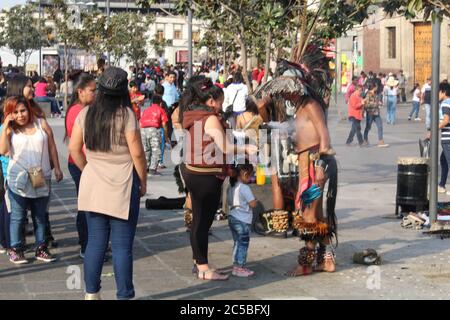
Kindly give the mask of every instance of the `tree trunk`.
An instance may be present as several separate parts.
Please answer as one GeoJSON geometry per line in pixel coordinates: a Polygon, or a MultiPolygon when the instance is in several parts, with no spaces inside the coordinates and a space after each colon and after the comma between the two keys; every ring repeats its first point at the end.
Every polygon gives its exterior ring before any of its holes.
{"type": "Polygon", "coordinates": [[[68,56],[67,43],[65,43],[64,46],[64,54],[65,72],[65,86],[64,101],[63,106],[64,104],[64,108],[67,112],[68,106],[68,66],[68,56]]]}
{"type": "Polygon", "coordinates": [[[272,33],[272,29],[271,31],[270,27],[266,38],[266,55],[265,68],[265,72],[264,77],[262,82],[265,83],[266,83],[268,78],[269,72],[270,63],[271,51],[272,33]]]}
{"type": "Polygon", "coordinates": [[[222,51],[223,58],[222,56],[223,60],[223,66],[225,81],[227,80],[228,75],[227,62],[226,49],[224,44],[222,41],[222,47],[223,53],[222,51]]]}
{"type": "Polygon", "coordinates": [[[244,79],[244,81],[247,86],[248,90],[248,93],[250,96],[253,92],[252,84],[249,80],[247,69],[247,48],[244,41],[242,37],[242,35],[238,35],[237,38],[238,44],[240,45],[241,49],[241,57],[243,61],[242,63],[243,65],[242,72],[244,79]]]}

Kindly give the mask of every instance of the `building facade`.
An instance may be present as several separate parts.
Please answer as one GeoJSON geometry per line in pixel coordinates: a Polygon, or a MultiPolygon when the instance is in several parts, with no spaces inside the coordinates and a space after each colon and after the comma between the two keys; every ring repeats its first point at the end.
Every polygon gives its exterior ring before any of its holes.
{"type": "MultiPolygon", "coordinates": [[[[356,27],[345,37],[338,39],[338,56],[340,60],[338,64],[341,68],[345,68],[348,75],[344,78],[344,82],[350,75],[359,75],[360,70],[386,73],[392,72],[397,73],[402,69],[407,78],[407,88],[411,89],[416,82],[422,85],[431,74],[432,60],[432,26],[430,21],[426,22],[421,18],[408,20],[401,16],[387,17],[382,10],[378,9],[361,25],[356,27]]],[[[440,80],[450,78],[450,19],[444,18],[441,26],[440,53],[440,80]]],[[[341,87],[344,87],[341,71],[341,87]]]]}

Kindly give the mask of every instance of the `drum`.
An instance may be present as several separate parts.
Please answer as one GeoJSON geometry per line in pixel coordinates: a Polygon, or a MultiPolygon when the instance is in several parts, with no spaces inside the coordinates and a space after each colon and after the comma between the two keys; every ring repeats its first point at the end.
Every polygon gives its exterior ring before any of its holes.
{"type": "Polygon", "coordinates": [[[412,211],[417,212],[425,210],[428,206],[428,184],[429,162],[428,158],[404,157],[398,159],[397,193],[396,194],[396,215],[399,215],[399,207],[401,207],[401,212],[407,212],[412,211]]]}

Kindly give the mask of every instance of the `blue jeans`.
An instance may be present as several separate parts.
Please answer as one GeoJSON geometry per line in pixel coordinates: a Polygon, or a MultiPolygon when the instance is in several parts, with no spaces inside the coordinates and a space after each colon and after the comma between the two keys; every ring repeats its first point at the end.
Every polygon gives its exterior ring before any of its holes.
{"type": "Polygon", "coordinates": [[[396,96],[391,95],[387,97],[387,123],[394,124],[395,124],[396,118],[396,112],[397,100],[397,96],[396,96]]]}
{"type": "MultiPolygon", "coordinates": [[[[83,253],[85,252],[88,240],[88,230],[87,225],[86,216],[84,211],[78,211],[77,214],[76,225],[79,238],[79,243],[81,247],[81,252],[83,253]]],[[[81,176],[81,172],[75,164],[69,163],[68,168],[71,176],[74,182],[76,187],[77,195],[78,197],[79,189],[79,185],[81,176]]]]}
{"type": "Polygon", "coordinates": [[[164,160],[165,144],[166,143],[165,138],[164,129],[162,128],[160,128],[161,138],[161,149],[160,164],[164,164],[164,160]]]}
{"type": "Polygon", "coordinates": [[[353,139],[355,135],[356,134],[358,141],[358,142],[361,146],[363,143],[363,138],[361,132],[361,124],[360,126],[361,121],[354,118],[355,117],[350,117],[349,120],[352,124],[351,130],[347,139],[346,143],[349,144],[353,142],[353,139]]]}
{"type": "Polygon", "coordinates": [[[415,114],[415,118],[418,118],[419,114],[420,104],[420,102],[416,101],[412,101],[412,109],[409,115],[409,119],[410,118],[415,114]]]}
{"type": "Polygon", "coordinates": [[[34,230],[36,241],[36,248],[44,244],[45,244],[46,216],[47,207],[50,196],[37,198],[27,198],[16,194],[8,189],[8,193],[11,204],[10,226],[11,248],[15,248],[21,250],[23,246],[22,239],[22,226],[25,221],[28,207],[30,208],[32,217],[34,222],[35,230],[34,230]]]}
{"type": "Polygon", "coordinates": [[[5,199],[3,198],[0,204],[0,245],[4,248],[9,248],[10,246],[10,213],[8,212],[5,199]]]}
{"type": "Polygon", "coordinates": [[[61,114],[61,112],[58,106],[58,102],[57,102],[56,98],[52,97],[36,97],[33,99],[37,102],[49,102],[51,105],[51,113],[54,114],[54,113],[61,114]]]}
{"type": "Polygon", "coordinates": [[[441,177],[439,185],[440,186],[445,188],[445,187],[447,180],[449,169],[448,165],[450,160],[450,144],[442,144],[442,152],[440,156],[441,172],[441,177]]]}
{"type": "Polygon", "coordinates": [[[367,114],[366,120],[366,124],[364,132],[364,141],[368,141],[368,134],[371,129],[372,123],[375,122],[377,126],[378,136],[378,141],[383,140],[383,130],[381,117],[382,116],[378,115],[367,114]]]}
{"type": "Polygon", "coordinates": [[[139,179],[136,172],[134,172],[130,203],[129,220],[124,220],[105,215],[92,212],[86,212],[86,217],[88,229],[88,240],[84,262],[84,276],[86,292],[91,294],[99,292],[101,288],[101,275],[105,254],[108,244],[109,237],[111,232],[111,238],[114,274],[117,288],[117,299],[132,299],[135,295],[133,280],[133,244],[139,213],[140,202],[139,185],[139,179]]]}
{"type": "Polygon", "coordinates": [[[233,251],[233,264],[241,267],[246,264],[248,247],[249,247],[250,235],[250,224],[245,223],[237,219],[231,215],[228,216],[228,221],[234,242],[233,251]]]}

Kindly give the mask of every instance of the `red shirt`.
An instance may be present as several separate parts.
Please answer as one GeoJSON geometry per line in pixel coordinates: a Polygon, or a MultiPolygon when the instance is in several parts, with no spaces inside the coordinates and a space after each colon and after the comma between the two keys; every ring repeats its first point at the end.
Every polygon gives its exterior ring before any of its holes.
{"type": "Polygon", "coordinates": [[[164,124],[168,122],[168,118],[166,113],[164,109],[160,106],[157,104],[152,104],[151,106],[144,111],[140,120],[140,127],[143,128],[151,127],[156,128],[160,128],[162,124],[164,124]]]}
{"type": "Polygon", "coordinates": [[[257,81],[258,79],[259,73],[260,73],[259,69],[255,68],[252,72],[252,80],[257,81]]]}
{"type": "MultiPolygon", "coordinates": [[[[70,140],[75,121],[78,115],[83,108],[80,104],[76,104],[72,106],[71,106],[69,110],[66,115],[65,121],[67,130],[67,135],[70,140]]],[[[69,155],[68,162],[72,164],[76,164],[75,163],[70,154],[69,155]]]]}
{"type": "MultiPolygon", "coordinates": [[[[132,103],[132,109],[136,116],[136,117],[138,121],[141,117],[141,114],[140,107],[138,103],[132,103]]],[[[131,93],[130,91],[130,99],[131,101],[136,98],[139,97],[143,96],[144,95],[139,92],[131,93]]]]}
{"type": "Polygon", "coordinates": [[[265,73],[264,69],[260,71],[258,77],[257,81],[259,85],[260,83],[261,85],[262,80],[264,77],[265,73]]]}
{"type": "Polygon", "coordinates": [[[360,93],[355,91],[351,96],[349,100],[348,107],[348,118],[353,117],[358,120],[362,120],[362,110],[363,104],[362,99],[360,95],[360,93]]]}
{"type": "Polygon", "coordinates": [[[45,83],[39,82],[35,84],[35,96],[38,97],[45,97],[47,96],[46,91],[47,83],[45,83]]]}

